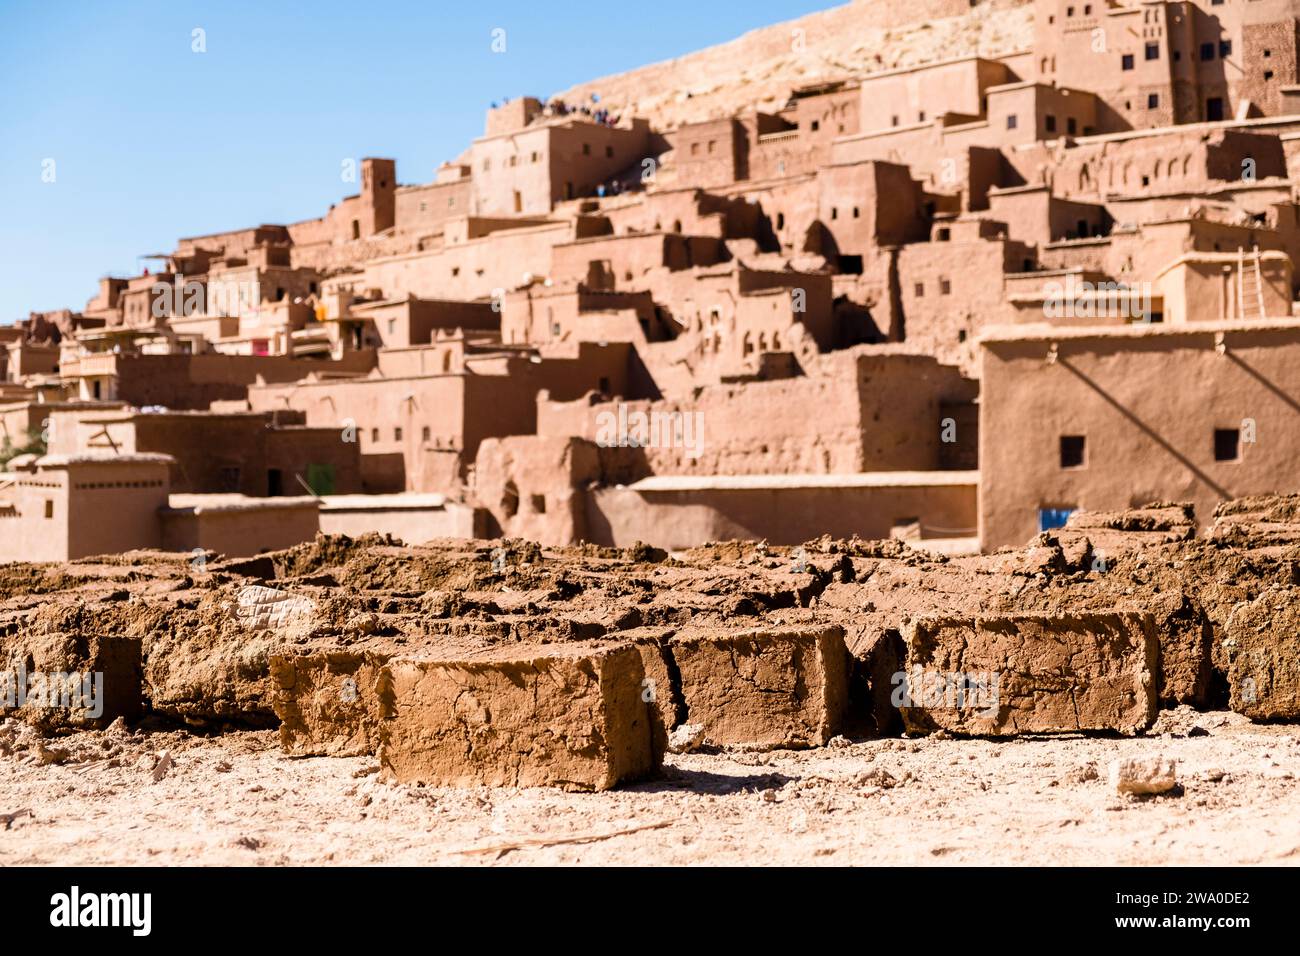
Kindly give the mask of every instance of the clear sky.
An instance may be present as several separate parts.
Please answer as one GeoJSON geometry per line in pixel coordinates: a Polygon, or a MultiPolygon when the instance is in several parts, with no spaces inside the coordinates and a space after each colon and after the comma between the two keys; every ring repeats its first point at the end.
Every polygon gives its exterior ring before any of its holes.
{"type": "Polygon", "coordinates": [[[481,130],[490,102],[520,95],[544,96],[582,82],[725,41],[753,28],[837,5],[843,0],[661,0],[646,3],[543,0],[497,2],[281,0],[146,0],[112,3],[95,0],[0,0],[0,325],[36,310],[83,307],[103,274],[138,275],[144,254],[170,252],[178,237],[313,217],[356,187],[340,181],[341,162],[347,157],[393,156],[401,183],[429,182],[440,162],[456,157],[481,130]],[[506,54],[491,52],[492,30],[506,29],[506,54]],[[205,30],[206,53],[192,52],[194,28],[205,30]]]}

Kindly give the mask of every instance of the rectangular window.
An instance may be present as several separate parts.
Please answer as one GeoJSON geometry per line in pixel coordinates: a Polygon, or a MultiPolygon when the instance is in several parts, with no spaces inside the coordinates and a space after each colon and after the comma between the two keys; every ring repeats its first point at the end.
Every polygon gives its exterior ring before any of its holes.
{"type": "Polygon", "coordinates": [[[51,500],[45,500],[44,505],[44,517],[51,520],[54,516],[54,502],[51,500]]]}
{"type": "Polygon", "coordinates": [[[914,294],[916,298],[924,297],[925,288],[923,283],[917,282],[914,287],[914,294]]]}
{"type": "Polygon", "coordinates": [[[1148,42],[1145,46],[1145,59],[1149,61],[1159,59],[1159,47],[1158,43],[1148,42]]]}
{"type": "Polygon", "coordinates": [[[1203,61],[1209,61],[1214,59],[1215,48],[1213,43],[1204,43],[1200,45],[1200,59],[1203,61]]]}
{"type": "Polygon", "coordinates": [[[939,282],[940,291],[941,295],[949,295],[951,292],[951,284],[949,279],[945,278],[941,278],[939,282]]]}
{"type": "Polygon", "coordinates": [[[1047,531],[1064,527],[1073,511],[1074,507],[1039,507],[1039,531],[1047,531]]]}
{"type": "Polygon", "coordinates": [[[1085,436],[1071,435],[1062,435],[1060,439],[1060,467],[1065,468],[1082,468],[1085,463],[1086,440],[1085,436]]]}
{"type": "Polygon", "coordinates": [[[403,431],[401,427],[395,427],[394,432],[394,441],[401,441],[403,437],[403,431]]]}
{"type": "Polygon", "coordinates": [[[1133,70],[1135,62],[1133,54],[1123,54],[1121,60],[1122,70],[1126,71],[1133,70]]]}
{"type": "Polygon", "coordinates": [[[1075,118],[1072,117],[1067,119],[1067,133],[1072,136],[1077,134],[1077,122],[1075,118]]]}
{"type": "Polygon", "coordinates": [[[1219,54],[1221,58],[1226,58],[1230,56],[1232,52],[1232,44],[1230,40],[1224,40],[1219,42],[1219,54]]]}
{"type": "Polygon", "coordinates": [[[1159,95],[1155,93],[1148,94],[1147,105],[1147,109],[1157,109],[1159,106],[1159,95]]]}
{"type": "Polygon", "coordinates": [[[426,442],[430,441],[431,437],[431,430],[430,426],[422,426],[422,441],[426,442]]]}
{"type": "Polygon", "coordinates": [[[1018,120],[1015,114],[1007,115],[1006,122],[1006,128],[1009,130],[1016,129],[1018,124],[1018,120]]]}
{"type": "Polygon", "coordinates": [[[1215,429],[1214,434],[1214,460],[1223,462],[1240,460],[1240,429],[1215,429]]]}
{"type": "Polygon", "coordinates": [[[1056,132],[1056,117],[1050,114],[1045,116],[1045,128],[1047,132],[1052,133],[1056,132]]]}

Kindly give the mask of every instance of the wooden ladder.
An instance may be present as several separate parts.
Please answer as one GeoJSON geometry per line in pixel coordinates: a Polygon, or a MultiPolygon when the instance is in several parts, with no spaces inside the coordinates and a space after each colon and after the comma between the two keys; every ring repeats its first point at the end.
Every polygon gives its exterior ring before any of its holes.
{"type": "Polygon", "coordinates": [[[1253,286],[1251,294],[1247,295],[1246,287],[1247,279],[1246,257],[1244,248],[1239,246],[1238,253],[1237,316],[1239,320],[1263,319],[1267,316],[1264,300],[1261,260],[1261,254],[1257,245],[1252,251],[1251,259],[1253,286]]]}

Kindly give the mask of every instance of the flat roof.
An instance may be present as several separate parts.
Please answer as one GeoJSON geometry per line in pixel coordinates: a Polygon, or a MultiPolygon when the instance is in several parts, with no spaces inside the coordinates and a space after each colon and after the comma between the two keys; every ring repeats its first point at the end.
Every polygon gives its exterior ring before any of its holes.
{"type": "Polygon", "coordinates": [[[662,492],[712,490],[773,490],[803,488],[936,487],[978,486],[980,473],[976,470],[962,471],[908,471],[829,474],[689,475],[668,475],[652,476],[623,487],[638,492],[662,492]]]}
{"type": "Polygon", "coordinates": [[[397,510],[410,511],[443,510],[448,502],[444,495],[433,493],[396,493],[394,494],[366,494],[332,495],[322,497],[319,501],[321,510],[327,512],[397,510]]]}
{"type": "Polygon", "coordinates": [[[979,338],[979,342],[991,344],[1004,342],[1033,341],[1045,342],[1090,339],[1142,339],[1158,337],[1192,336],[1223,332],[1247,332],[1288,331],[1300,333],[1300,319],[1288,318],[1273,318],[1253,321],[1211,321],[1176,324],[1139,322],[1125,325],[1103,326],[1054,326],[1044,323],[990,326],[985,329],[979,338]]]}
{"type": "Polygon", "coordinates": [[[173,513],[186,511],[198,514],[209,512],[239,512],[312,509],[316,509],[320,499],[311,496],[253,497],[237,494],[226,493],[222,494],[169,494],[168,507],[159,510],[173,513]]]}
{"type": "Polygon", "coordinates": [[[63,467],[79,465],[161,463],[162,464],[172,464],[177,460],[171,455],[156,453],[132,453],[130,454],[112,454],[90,455],[86,454],[70,455],[45,455],[36,460],[35,464],[40,468],[63,467]]]}

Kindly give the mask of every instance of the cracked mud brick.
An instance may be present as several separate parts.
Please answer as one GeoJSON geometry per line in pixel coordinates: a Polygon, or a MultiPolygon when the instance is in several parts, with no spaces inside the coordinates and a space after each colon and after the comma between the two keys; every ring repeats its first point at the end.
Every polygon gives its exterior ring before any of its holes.
{"type": "Polygon", "coordinates": [[[378,691],[380,672],[390,655],[332,649],[325,651],[271,657],[270,666],[271,678],[276,691],[273,700],[275,714],[280,720],[280,741],[284,752],[298,756],[355,756],[373,753],[378,745],[378,730],[381,713],[378,691]]]}
{"type": "Polygon", "coordinates": [[[1189,704],[1200,707],[1208,703],[1212,664],[1213,628],[1204,611],[1181,591],[1170,591],[1154,596],[1147,604],[1155,619],[1160,648],[1160,657],[1158,694],[1161,705],[1189,704]]]}
{"type": "Polygon", "coordinates": [[[1159,646],[1152,615],[1131,613],[1083,613],[1078,615],[932,618],[908,622],[902,630],[907,650],[907,666],[893,693],[909,732],[946,731],[963,735],[1013,736],[1018,734],[1105,731],[1133,734],[1151,725],[1157,713],[1156,684],[1159,646]]]}
{"type": "Polygon", "coordinates": [[[623,781],[652,775],[660,766],[663,752],[657,749],[650,710],[643,698],[645,672],[639,649],[628,644],[602,648],[545,645],[529,649],[509,648],[456,660],[391,659],[382,675],[381,764],[400,782],[417,782],[439,786],[555,786],[572,790],[606,790],[623,781]]]}
{"type": "MultiPolygon", "coordinates": [[[[52,633],[7,637],[0,649],[0,702],[0,714],[16,716],[49,730],[61,727],[102,726],[119,717],[133,719],[141,713],[143,704],[142,641],[137,637],[109,636],[88,637],[82,634],[52,633]],[[76,693],[68,696],[74,708],[37,706],[31,702],[22,708],[7,708],[7,694],[12,686],[17,704],[17,680],[35,675],[58,675],[90,676],[90,684],[76,683],[76,693]],[[91,717],[82,702],[102,708],[98,717],[91,717]],[[98,691],[102,700],[95,705],[95,675],[99,675],[98,691]],[[88,690],[92,697],[85,701],[80,695],[88,690]]],[[[41,677],[42,686],[49,686],[48,681],[41,677]]]]}
{"type": "Polygon", "coordinates": [[[790,747],[821,746],[839,732],[848,701],[848,656],[841,627],[750,631],[737,634],[677,637],[667,645],[680,676],[680,693],[686,712],[681,722],[702,726],[705,742],[716,745],[755,744],[790,747]]]}
{"type": "Polygon", "coordinates": [[[1258,598],[1237,608],[1227,623],[1226,651],[1229,659],[1228,673],[1231,709],[1256,720],[1300,720],[1300,587],[1275,587],[1266,591],[1258,598]]]}

